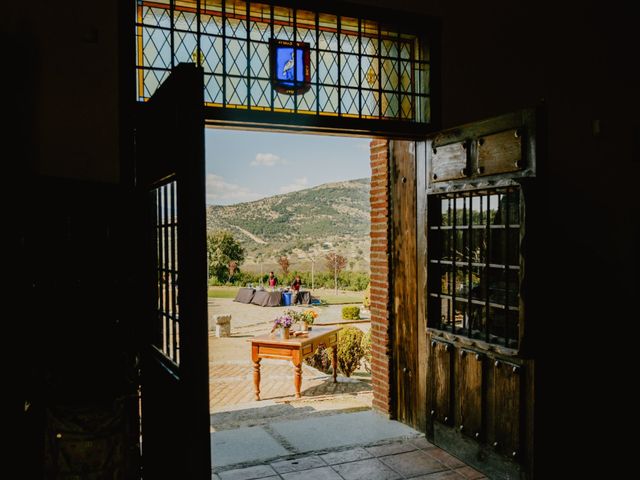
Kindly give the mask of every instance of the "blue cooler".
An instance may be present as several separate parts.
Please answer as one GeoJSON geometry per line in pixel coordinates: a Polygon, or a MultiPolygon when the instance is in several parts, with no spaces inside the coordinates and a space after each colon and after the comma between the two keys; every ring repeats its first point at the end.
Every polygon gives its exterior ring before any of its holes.
{"type": "Polygon", "coordinates": [[[290,292],[283,292],[282,295],[283,301],[283,305],[285,306],[289,306],[291,305],[292,293],[290,292]]]}

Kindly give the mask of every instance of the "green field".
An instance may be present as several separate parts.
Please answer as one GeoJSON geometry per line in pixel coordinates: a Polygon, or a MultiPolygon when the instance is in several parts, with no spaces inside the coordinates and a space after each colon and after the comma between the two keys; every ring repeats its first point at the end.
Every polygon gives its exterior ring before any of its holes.
{"type": "MultiPolygon", "coordinates": [[[[362,303],[364,292],[342,291],[339,290],[337,296],[333,290],[317,289],[313,291],[314,297],[324,300],[327,304],[335,305],[338,304],[345,304],[362,303]]],[[[209,298],[235,298],[239,287],[231,286],[214,286],[209,287],[208,294],[209,298]]]]}

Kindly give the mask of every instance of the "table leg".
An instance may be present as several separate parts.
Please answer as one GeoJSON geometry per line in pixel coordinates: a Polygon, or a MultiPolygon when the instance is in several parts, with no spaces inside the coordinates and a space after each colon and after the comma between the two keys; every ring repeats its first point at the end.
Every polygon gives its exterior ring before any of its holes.
{"type": "Polygon", "coordinates": [[[258,347],[252,347],[253,372],[254,389],[255,395],[255,400],[258,401],[260,400],[260,378],[261,380],[260,366],[261,358],[258,357],[258,347]]]}
{"type": "Polygon", "coordinates": [[[332,349],[332,358],[333,378],[333,383],[337,383],[337,345],[335,345],[332,349]]]}
{"type": "Polygon", "coordinates": [[[301,398],[301,392],[300,394],[302,379],[302,357],[300,351],[294,351],[292,360],[294,365],[294,373],[295,398],[301,398]]]}

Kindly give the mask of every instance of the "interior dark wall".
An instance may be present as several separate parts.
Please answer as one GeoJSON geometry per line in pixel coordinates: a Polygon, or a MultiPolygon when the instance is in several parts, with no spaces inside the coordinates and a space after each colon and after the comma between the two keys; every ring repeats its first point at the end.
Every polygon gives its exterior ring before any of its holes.
{"type": "MultiPolygon", "coordinates": [[[[621,392],[629,377],[630,351],[612,345],[609,338],[628,332],[634,309],[625,299],[633,299],[637,290],[639,204],[634,186],[640,170],[638,155],[638,73],[630,59],[635,58],[632,15],[615,4],[493,1],[481,2],[421,2],[398,0],[393,6],[437,15],[442,18],[442,127],[450,127],[530,106],[542,105],[546,115],[546,126],[541,132],[539,200],[535,206],[542,227],[529,238],[530,263],[537,275],[538,296],[535,300],[535,318],[529,325],[535,327],[536,383],[536,438],[538,475],[545,478],[563,468],[577,474],[579,470],[598,471],[598,463],[568,458],[566,462],[557,462],[569,441],[577,451],[589,452],[594,438],[610,438],[618,423],[613,412],[628,412],[632,408],[621,392]],[[616,357],[612,364],[603,360],[616,357]]],[[[601,448],[611,453],[620,447],[604,441],[601,448]]]]}

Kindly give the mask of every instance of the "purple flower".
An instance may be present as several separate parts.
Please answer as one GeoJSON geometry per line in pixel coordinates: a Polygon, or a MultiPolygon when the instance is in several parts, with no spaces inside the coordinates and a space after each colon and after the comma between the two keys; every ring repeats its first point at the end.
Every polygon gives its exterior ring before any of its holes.
{"type": "Polygon", "coordinates": [[[274,327],[290,328],[294,322],[290,315],[283,315],[279,317],[277,317],[274,321],[274,327]]]}

